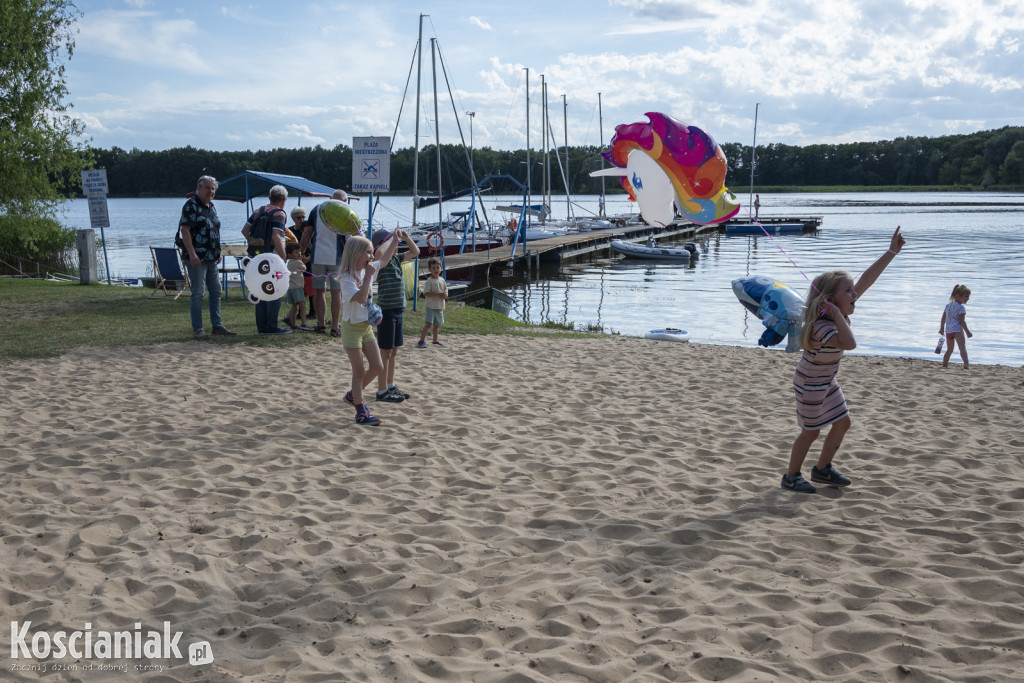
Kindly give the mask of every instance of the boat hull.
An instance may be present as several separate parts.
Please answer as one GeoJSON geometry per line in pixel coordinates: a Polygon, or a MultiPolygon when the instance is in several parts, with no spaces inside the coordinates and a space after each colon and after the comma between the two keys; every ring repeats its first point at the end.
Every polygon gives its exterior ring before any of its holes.
{"type": "Polygon", "coordinates": [[[504,292],[492,287],[486,288],[469,292],[452,297],[455,300],[461,301],[468,306],[487,308],[506,316],[510,315],[514,302],[513,298],[504,292]]]}
{"type": "Polygon", "coordinates": [[[639,258],[661,260],[688,261],[696,257],[696,253],[682,247],[676,248],[660,247],[656,246],[650,247],[620,240],[612,240],[609,245],[611,249],[626,256],[639,258]]]}

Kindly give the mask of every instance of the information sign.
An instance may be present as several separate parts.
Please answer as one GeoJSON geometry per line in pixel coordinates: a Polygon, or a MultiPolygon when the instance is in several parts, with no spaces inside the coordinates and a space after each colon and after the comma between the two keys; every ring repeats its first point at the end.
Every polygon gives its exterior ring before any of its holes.
{"type": "Polygon", "coordinates": [[[100,196],[105,196],[108,192],[108,185],[106,171],[105,169],[92,169],[81,171],[82,184],[84,193],[87,197],[100,196]]]}
{"type": "Polygon", "coordinates": [[[390,139],[386,137],[353,137],[353,171],[352,188],[354,192],[387,192],[390,188],[390,139]]]}

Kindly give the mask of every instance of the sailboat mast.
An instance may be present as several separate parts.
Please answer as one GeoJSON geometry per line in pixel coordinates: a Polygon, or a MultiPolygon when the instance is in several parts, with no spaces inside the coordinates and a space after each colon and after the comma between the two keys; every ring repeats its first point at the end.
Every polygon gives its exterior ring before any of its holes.
{"type": "Polygon", "coordinates": [[[525,221],[529,226],[530,220],[530,214],[529,207],[532,200],[532,182],[530,148],[530,139],[529,135],[530,127],[530,101],[529,78],[529,69],[525,67],[526,75],[526,161],[527,171],[526,175],[527,187],[527,198],[525,216],[525,221]]]}
{"type": "Polygon", "coordinates": [[[753,204],[753,190],[756,161],[756,133],[759,105],[759,103],[756,103],[753,139],[751,159],[750,180],[750,195],[748,201],[748,213],[753,204]]]}
{"type": "Polygon", "coordinates": [[[570,196],[568,184],[569,155],[569,151],[567,133],[567,105],[566,94],[563,93],[563,122],[564,134],[565,152],[566,156],[564,169],[566,178],[565,187],[567,210],[567,219],[572,218],[572,211],[570,203],[570,196]]]}
{"type": "Polygon", "coordinates": [[[548,137],[548,110],[546,76],[541,74],[542,84],[541,90],[542,98],[542,172],[541,176],[542,184],[542,205],[546,208],[550,206],[550,172],[548,137]]]}
{"type": "Polygon", "coordinates": [[[419,33],[417,43],[417,87],[415,117],[414,157],[413,178],[413,202],[412,225],[416,225],[418,194],[418,170],[420,119],[420,103],[421,83],[422,61],[422,42],[423,20],[426,15],[421,14],[419,18],[419,33]]]}
{"type": "MultiPolygon", "coordinates": [[[[599,147],[603,152],[603,118],[601,98],[601,94],[599,91],[598,96],[599,120],[599,147]]],[[[603,201],[605,197],[605,177],[602,173],[601,178],[601,197],[603,201]]],[[[605,160],[603,154],[601,156],[601,170],[603,171],[605,167],[605,160]]]]}
{"type": "Polygon", "coordinates": [[[440,128],[437,89],[436,66],[435,38],[431,38],[431,48],[433,79],[434,109],[437,170],[438,210],[438,231],[440,231],[443,225],[442,179],[441,175],[442,165],[440,141],[439,128],[440,128]]]}

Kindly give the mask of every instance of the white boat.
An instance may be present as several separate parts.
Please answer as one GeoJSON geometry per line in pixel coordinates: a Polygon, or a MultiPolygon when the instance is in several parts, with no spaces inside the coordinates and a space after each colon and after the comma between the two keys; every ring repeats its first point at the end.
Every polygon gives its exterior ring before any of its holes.
{"type": "Polygon", "coordinates": [[[644,335],[646,339],[670,341],[685,342],[689,341],[689,334],[684,330],[669,327],[667,328],[651,330],[644,335]]]}
{"type": "Polygon", "coordinates": [[[682,247],[658,247],[653,239],[649,239],[647,245],[642,245],[621,240],[612,240],[609,245],[611,249],[626,256],[649,259],[687,261],[698,257],[695,244],[687,243],[682,247]]]}

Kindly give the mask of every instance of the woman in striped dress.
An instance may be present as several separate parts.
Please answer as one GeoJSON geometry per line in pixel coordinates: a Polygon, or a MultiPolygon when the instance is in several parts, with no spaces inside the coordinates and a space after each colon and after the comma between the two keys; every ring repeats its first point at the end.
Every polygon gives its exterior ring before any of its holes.
{"type": "Polygon", "coordinates": [[[801,430],[792,447],[788,470],[782,478],[782,488],[804,493],[814,493],[816,488],[802,477],[801,468],[810,448],[824,427],[830,427],[816,465],[811,469],[811,481],[835,486],[848,486],[851,481],[835,469],[831,463],[851,423],[845,399],[836,377],[844,351],[855,349],[856,343],[848,319],[855,309],[855,303],[874,282],[904,246],[905,242],[898,226],[891,239],[890,247],[855,281],[845,271],[830,271],[815,277],[807,297],[801,332],[801,347],[804,352],[795,372],[793,381],[796,401],[797,423],[801,430]]]}

